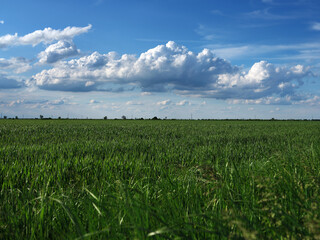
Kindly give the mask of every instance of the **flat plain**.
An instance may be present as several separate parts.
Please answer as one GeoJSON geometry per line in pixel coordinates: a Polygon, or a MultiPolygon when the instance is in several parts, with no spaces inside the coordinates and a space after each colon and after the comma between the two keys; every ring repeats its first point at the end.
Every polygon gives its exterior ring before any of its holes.
{"type": "Polygon", "coordinates": [[[202,121],[180,120],[0,120],[0,239],[320,239],[320,121],[202,121]]]}

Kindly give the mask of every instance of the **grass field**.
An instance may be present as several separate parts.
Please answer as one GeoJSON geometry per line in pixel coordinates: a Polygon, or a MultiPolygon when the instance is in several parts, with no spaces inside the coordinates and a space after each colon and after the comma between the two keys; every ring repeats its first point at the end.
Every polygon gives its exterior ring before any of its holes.
{"type": "Polygon", "coordinates": [[[187,121],[89,120],[0,120],[0,239],[206,239],[320,239],[320,121],[187,121]]]}

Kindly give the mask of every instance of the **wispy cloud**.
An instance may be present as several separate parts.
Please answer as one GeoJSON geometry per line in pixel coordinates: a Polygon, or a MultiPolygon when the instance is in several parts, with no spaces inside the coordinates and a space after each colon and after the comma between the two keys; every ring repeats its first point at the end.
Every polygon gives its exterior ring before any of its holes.
{"type": "Polygon", "coordinates": [[[309,60],[320,59],[319,49],[320,47],[320,43],[316,42],[308,42],[310,43],[288,44],[266,45],[262,44],[260,45],[256,44],[240,45],[236,45],[228,44],[230,45],[220,44],[208,44],[203,46],[210,49],[217,55],[226,59],[236,59],[250,56],[251,57],[263,57],[266,59],[292,59],[309,60]],[[265,54],[268,54],[272,53],[274,55],[271,57],[262,56],[265,54]]]}
{"type": "Polygon", "coordinates": [[[205,26],[201,24],[199,24],[197,28],[196,27],[195,32],[199,35],[205,40],[212,40],[218,38],[219,38],[214,32],[212,29],[205,26]]]}
{"type": "MultiPolygon", "coordinates": [[[[320,106],[320,96],[314,95],[307,95],[303,96],[301,95],[293,96],[287,95],[282,97],[274,96],[265,97],[257,99],[234,99],[226,101],[230,104],[247,104],[252,105],[250,104],[257,105],[305,105],[316,106],[320,106]]],[[[274,110],[278,111],[281,109],[277,108],[274,110]]]]}
{"type": "Polygon", "coordinates": [[[2,101],[0,104],[0,105],[8,107],[18,107],[20,106],[24,108],[32,108],[30,109],[39,108],[48,108],[52,109],[59,106],[64,105],[76,105],[76,103],[70,102],[71,101],[67,98],[61,98],[50,100],[30,99],[22,99],[24,98],[10,101],[2,101]]]}
{"type": "Polygon", "coordinates": [[[212,10],[211,13],[215,15],[222,16],[226,16],[222,11],[215,9],[216,10],[212,10]]]}
{"type": "Polygon", "coordinates": [[[91,29],[92,25],[89,25],[85,27],[67,27],[62,30],[58,30],[50,28],[46,28],[42,30],[37,30],[31,33],[25,35],[21,37],[18,36],[18,33],[13,34],[15,35],[8,34],[0,37],[0,48],[5,48],[10,46],[21,45],[30,45],[35,46],[41,43],[49,44],[55,41],[64,40],[72,40],[76,36],[87,32],[91,29]]]}
{"type": "Polygon", "coordinates": [[[277,14],[271,13],[271,9],[269,8],[264,8],[266,9],[252,11],[252,12],[245,13],[244,15],[247,17],[259,19],[268,20],[282,20],[293,19],[297,18],[297,15],[293,15],[277,14]]]}
{"type": "Polygon", "coordinates": [[[137,105],[135,106],[141,105],[145,105],[141,102],[129,101],[128,102],[127,100],[126,105],[137,105]]]}
{"type": "Polygon", "coordinates": [[[314,22],[313,24],[312,22],[311,29],[316,31],[320,31],[320,22],[314,22]]]}
{"type": "MultiPolygon", "coordinates": [[[[314,0],[261,0],[263,3],[268,4],[274,6],[295,6],[308,5],[312,4],[312,1],[314,0]]],[[[315,0],[316,3],[319,0],[315,0]]]]}

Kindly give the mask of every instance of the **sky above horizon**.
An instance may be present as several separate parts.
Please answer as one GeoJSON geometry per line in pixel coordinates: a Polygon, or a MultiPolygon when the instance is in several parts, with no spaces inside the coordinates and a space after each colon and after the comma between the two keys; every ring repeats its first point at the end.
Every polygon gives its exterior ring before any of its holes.
{"type": "Polygon", "coordinates": [[[86,0],[29,0],[2,0],[0,6],[0,116],[33,118],[41,115],[45,117],[96,118],[119,118],[124,115],[128,118],[151,118],[155,116],[162,118],[225,119],[259,118],[296,119],[320,119],[320,0],[226,0],[222,1],[200,0],[86,0]]]}

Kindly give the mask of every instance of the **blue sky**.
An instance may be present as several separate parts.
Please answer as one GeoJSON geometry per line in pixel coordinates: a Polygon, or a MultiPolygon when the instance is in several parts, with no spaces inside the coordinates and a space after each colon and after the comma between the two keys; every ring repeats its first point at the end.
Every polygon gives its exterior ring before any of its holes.
{"type": "Polygon", "coordinates": [[[226,0],[222,1],[202,0],[86,0],[58,0],[54,1],[44,0],[2,0],[0,11],[0,111],[2,116],[37,117],[41,114],[47,117],[103,118],[120,118],[123,114],[130,118],[150,118],[154,116],[173,118],[219,118],[320,118],[320,2],[316,0],[226,0]]]}

